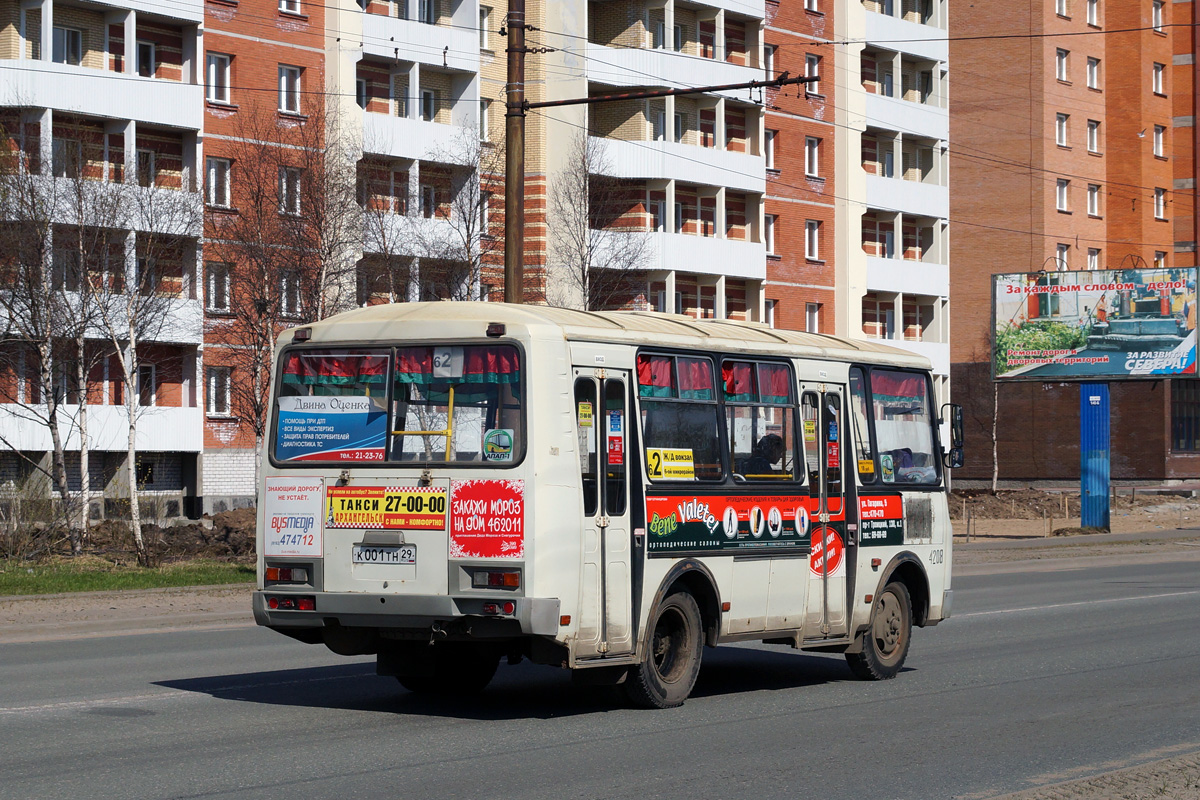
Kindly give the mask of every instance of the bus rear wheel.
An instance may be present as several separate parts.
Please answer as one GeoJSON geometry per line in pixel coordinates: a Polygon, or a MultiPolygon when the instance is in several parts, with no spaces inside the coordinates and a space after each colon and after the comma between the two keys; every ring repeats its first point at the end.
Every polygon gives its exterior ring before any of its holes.
{"type": "Polygon", "coordinates": [[[407,690],[417,693],[448,695],[457,694],[475,694],[484,690],[493,678],[498,667],[499,653],[491,647],[450,644],[434,645],[434,666],[431,674],[396,674],[397,681],[407,690]]]}
{"type": "Polygon", "coordinates": [[[649,708],[670,708],[682,705],[689,695],[698,676],[703,648],[702,621],[698,605],[692,595],[685,590],[668,595],[656,609],[651,620],[651,634],[643,661],[632,669],[625,682],[626,693],[635,704],[649,708]]]}
{"type": "Polygon", "coordinates": [[[910,596],[905,584],[898,582],[892,582],[887,584],[875,600],[869,627],[862,635],[863,639],[861,651],[856,653],[847,653],[845,657],[850,668],[856,677],[866,680],[881,680],[893,678],[898,674],[906,659],[910,645],[912,613],[910,596]]]}

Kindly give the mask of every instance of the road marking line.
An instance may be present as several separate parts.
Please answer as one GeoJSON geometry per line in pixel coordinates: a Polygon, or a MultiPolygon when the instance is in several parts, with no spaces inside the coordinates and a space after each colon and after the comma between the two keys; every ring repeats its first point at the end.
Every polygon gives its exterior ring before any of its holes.
{"type": "Polygon", "coordinates": [[[1200,594],[1200,590],[1189,591],[1143,596],[1062,603],[1039,606],[966,613],[967,614],[952,614],[951,619],[959,619],[971,617],[987,616],[1054,609],[1061,608],[1143,600],[1195,595],[1200,594]]]}

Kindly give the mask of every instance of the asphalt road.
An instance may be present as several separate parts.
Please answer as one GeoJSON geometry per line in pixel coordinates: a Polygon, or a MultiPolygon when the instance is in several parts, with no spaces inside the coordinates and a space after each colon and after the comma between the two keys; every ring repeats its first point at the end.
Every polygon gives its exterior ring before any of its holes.
{"type": "Polygon", "coordinates": [[[985,798],[1125,767],[1200,748],[1200,558],[1150,564],[1086,566],[1069,559],[1030,571],[1018,564],[979,565],[955,572],[955,617],[937,628],[916,631],[907,669],[894,681],[867,684],[853,679],[841,658],[746,645],[707,651],[697,691],[681,710],[643,711],[620,707],[604,690],[576,688],[561,671],[524,665],[503,667],[488,692],[471,702],[433,702],[407,693],[391,679],[376,677],[369,659],[345,659],[259,629],[158,633],[0,646],[0,798],[337,798],[752,798],[841,797],[902,798],[985,798]]]}

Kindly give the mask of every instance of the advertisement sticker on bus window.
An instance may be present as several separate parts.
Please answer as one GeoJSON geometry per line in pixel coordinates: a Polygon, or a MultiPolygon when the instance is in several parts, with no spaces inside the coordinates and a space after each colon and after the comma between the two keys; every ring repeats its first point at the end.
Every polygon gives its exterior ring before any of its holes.
{"type": "Polygon", "coordinates": [[[492,429],[485,432],[483,440],[484,460],[488,462],[512,462],[514,449],[514,429],[492,429]]]}
{"type": "Polygon", "coordinates": [[[593,427],[593,407],[591,401],[582,401],[578,403],[578,423],[579,427],[593,427]]]}
{"type": "Polygon", "coordinates": [[[646,448],[646,456],[647,472],[650,479],[665,480],[695,480],[693,451],[689,449],[646,448]]]}
{"type": "Polygon", "coordinates": [[[269,477],[265,479],[264,507],[264,518],[265,528],[263,554],[269,556],[289,556],[322,557],[322,534],[321,515],[324,480],[319,478],[269,477]]]}
{"type": "Polygon", "coordinates": [[[383,397],[336,396],[282,396],[277,399],[279,410],[274,456],[281,461],[383,461],[387,416],[383,397]]]}
{"type": "Polygon", "coordinates": [[[827,441],[832,442],[838,442],[838,426],[836,421],[830,421],[828,427],[828,432],[827,441]]]}
{"type": "Polygon", "coordinates": [[[804,420],[804,442],[816,442],[816,420],[804,420]]]}
{"type": "Polygon", "coordinates": [[[827,446],[827,469],[835,469],[840,466],[839,449],[839,444],[836,442],[829,442],[827,446]]]}
{"type": "Polygon", "coordinates": [[[858,472],[865,474],[873,474],[875,470],[873,460],[869,459],[858,459],[858,472]]]}
{"type": "Polygon", "coordinates": [[[904,523],[903,498],[897,494],[888,496],[859,496],[860,520],[860,540],[863,546],[901,545],[904,540],[904,523]]]}
{"type": "Polygon", "coordinates": [[[622,413],[618,410],[613,410],[608,412],[609,418],[609,434],[618,434],[622,433],[622,413]]]}
{"type": "Polygon", "coordinates": [[[524,558],[524,480],[456,480],[451,482],[450,499],[450,536],[449,553],[451,558],[524,558]]]}
{"type": "Polygon", "coordinates": [[[611,466],[622,466],[624,463],[624,456],[623,439],[620,435],[610,436],[608,442],[608,464],[611,466]]]}
{"type": "Polygon", "coordinates": [[[880,459],[882,474],[882,480],[886,483],[891,483],[895,481],[894,461],[892,455],[888,454],[881,454],[880,459]]]}
{"type": "Polygon", "coordinates": [[[326,528],[444,530],[446,526],[447,506],[447,493],[444,488],[407,486],[329,486],[326,491],[326,528]]]}

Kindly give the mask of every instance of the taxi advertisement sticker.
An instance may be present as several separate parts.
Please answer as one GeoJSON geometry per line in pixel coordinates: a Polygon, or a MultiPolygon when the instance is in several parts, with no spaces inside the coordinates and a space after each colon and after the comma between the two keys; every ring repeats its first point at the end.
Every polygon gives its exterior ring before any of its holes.
{"type": "Polygon", "coordinates": [[[326,528],[445,530],[447,515],[447,489],[434,487],[346,486],[329,486],[326,490],[326,528]]]}

